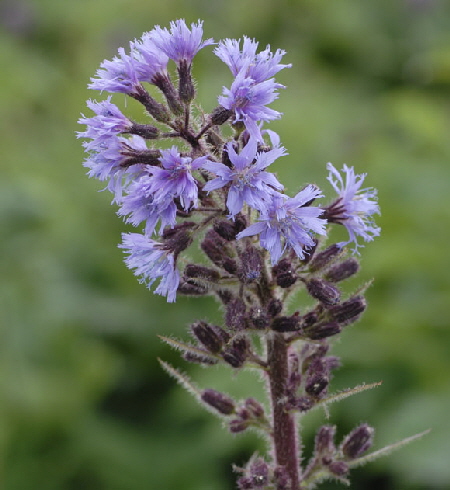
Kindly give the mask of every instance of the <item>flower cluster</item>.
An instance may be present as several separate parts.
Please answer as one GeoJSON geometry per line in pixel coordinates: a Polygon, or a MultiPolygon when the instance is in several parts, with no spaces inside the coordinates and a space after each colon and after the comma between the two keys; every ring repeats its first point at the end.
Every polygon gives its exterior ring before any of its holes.
{"type": "MultiPolygon", "coordinates": [[[[271,52],[270,47],[258,52],[258,43],[246,37],[241,40],[227,39],[218,43],[213,52],[230,68],[234,80],[218,99],[219,105],[206,120],[198,117],[191,103],[195,96],[195,86],[191,72],[193,58],[202,48],[215,44],[212,39],[203,40],[202,22],[187,26],[183,19],[171,23],[170,29],[158,26],[130,44],[129,53],[120,47],[117,57],[104,61],[88,87],[103,92],[124,93],[140,102],[153,121],[141,123],[128,119],[111,100],[111,95],[102,101],[88,101],[88,107],[96,114],[91,118],[83,116],[79,121],[87,129],[77,135],[87,140],[84,144],[88,156],[84,164],[89,170],[89,176],[105,181],[119,207],[118,214],[134,226],[143,226],[144,234],[142,240],[132,240],[126,235],[122,246],[132,257],[141,256],[144,239],[150,251],[158,246],[152,234],[164,235],[164,231],[195,215],[197,219],[189,232],[198,236],[221,216],[226,216],[233,222],[239,214],[246,218],[246,227],[232,237],[242,241],[248,237],[259,236],[260,246],[269,252],[273,265],[292,251],[303,261],[317,241],[314,235],[325,235],[327,223],[339,223],[347,228],[350,241],[358,245],[357,237],[370,240],[380,232],[372,221],[372,215],[379,212],[374,190],[361,188],[365,175],[355,175],[353,167],[344,166],[343,173],[346,179],[329,163],[330,181],[338,194],[337,200],[327,206],[312,205],[324,195],[316,186],[308,185],[292,198],[283,193],[283,186],[268,168],[279,158],[287,154],[276,133],[264,128],[264,124],[282,115],[268,106],[278,97],[277,90],[284,86],[274,81],[274,75],[291,64],[281,64],[285,51],[271,52]],[[227,142],[219,128],[228,120],[237,135],[227,142]],[[154,143],[160,139],[171,139],[176,143],[169,149],[158,149],[154,143]],[[165,96],[166,104],[150,94],[148,85],[152,85],[165,96]],[[169,63],[172,59],[178,77],[178,85],[172,82],[169,63]]],[[[158,287],[156,293],[167,295],[169,301],[175,301],[178,275],[176,257],[164,269],[154,264],[160,262],[159,254],[150,253],[136,267],[136,260],[127,260],[127,264],[151,286],[158,278],[167,282],[166,271],[171,268],[171,288],[158,287]]],[[[169,253],[173,253],[163,241],[158,245],[169,253]]]]}
{"type": "Polygon", "coordinates": [[[348,243],[356,249],[381,233],[372,218],[379,213],[375,189],[362,187],[366,176],[345,165],[340,172],[328,162],[328,179],[336,195],[323,205],[324,192],[315,185],[307,184],[292,198],[284,192],[284,188],[269,167],[287,154],[278,135],[265,125],[282,114],[269,106],[278,96],[278,89],[285,88],[273,76],[291,64],[281,64],[285,51],[258,50],[258,42],[245,37],[241,40],[227,39],[218,43],[213,53],[228,66],[234,79],[218,98],[218,105],[206,114],[194,104],[196,84],[192,77],[192,61],[201,49],[216,43],[211,39],[203,40],[202,21],[189,25],[178,19],[168,29],[158,26],[130,44],[128,52],[122,47],[114,59],[104,61],[88,87],[104,92],[125,94],[141,104],[150,119],[141,123],[125,116],[108,95],[105,101],[87,101],[95,116],[79,118],[86,130],[77,134],[83,139],[87,157],[84,163],[90,176],[106,182],[121,217],[135,227],[141,227],[141,233],[124,233],[121,247],[127,255],[125,262],[150,289],[157,282],[155,292],[174,302],[179,294],[194,296],[213,295],[222,305],[224,312],[223,326],[199,321],[191,326],[194,343],[186,344],[167,338],[166,342],[183,351],[185,360],[206,365],[221,363],[234,369],[259,368],[267,379],[271,414],[267,416],[264,406],[252,397],[239,401],[213,389],[198,390],[180,373],[162,361],[163,366],[193,392],[204,406],[227,421],[228,429],[235,434],[251,427],[263,433],[271,445],[271,462],[254,454],[238,481],[239,489],[285,489],[312,488],[325,477],[345,481],[350,468],[363,462],[362,456],[372,443],[373,429],[363,424],[347,435],[339,446],[334,445],[334,426],[319,428],[313,455],[306,468],[302,468],[296,415],[371,387],[362,386],[338,395],[329,395],[329,384],[340,359],[329,355],[330,343],[343,329],[357,321],[366,308],[363,290],[345,299],[339,284],[359,272],[359,262],[355,256],[346,256],[348,243]],[[301,286],[312,299],[314,305],[291,312],[286,305],[287,298],[301,286]],[[326,246],[325,238],[331,225],[345,226],[349,239],[326,246]],[[204,263],[190,263],[184,252],[197,241],[205,257],[204,263]],[[266,343],[263,354],[255,337],[266,343]],[[169,144],[157,145],[161,140],[169,140],[169,144]]]}

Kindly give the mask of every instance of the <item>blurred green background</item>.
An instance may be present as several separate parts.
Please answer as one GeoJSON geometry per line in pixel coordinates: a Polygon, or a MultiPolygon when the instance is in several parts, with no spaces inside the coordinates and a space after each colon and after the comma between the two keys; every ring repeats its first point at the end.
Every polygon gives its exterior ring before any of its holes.
{"type": "MultiPolygon", "coordinates": [[[[383,386],[331,406],[330,423],[339,424],[339,437],[363,420],[376,427],[376,448],[431,427],[429,436],[392,455],[353,472],[353,488],[385,490],[450,489],[450,382],[449,282],[450,204],[450,2],[443,0],[320,1],[316,0],[163,0],[1,0],[0,5],[0,123],[1,127],[0,238],[0,488],[7,490],[153,490],[233,490],[232,462],[242,465],[260,444],[253,434],[233,438],[211,414],[205,412],[159,368],[158,356],[189,372],[199,386],[221,388],[241,398],[256,393],[253,376],[232,376],[230,372],[188,365],[157,338],[158,334],[187,338],[186,327],[197,318],[220,320],[214,300],[182,299],[172,306],[140,285],[123,263],[117,244],[126,228],[110,205],[110,194],[98,192],[103,184],[86,178],[80,141],[74,137],[80,112],[89,113],[84,100],[102,96],[85,88],[101,62],[157,23],[166,26],[173,18],[204,19],[205,36],[216,38],[249,36],[286,51],[293,68],[280,73],[277,80],[288,86],[274,106],[286,115],[272,125],[291,155],[280,160],[274,169],[291,194],[313,181],[330,193],[324,165],[331,160],[339,169],[344,162],[369,175],[366,183],[379,189],[381,237],[364,247],[361,273],[348,287],[376,278],[368,292],[369,308],[362,321],[346,330],[335,350],[345,363],[332,382],[335,389],[382,380],[383,386]]],[[[232,83],[228,69],[205,48],[196,59],[194,70],[204,111],[212,110],[222,86],[232,83]]],[[[319,411],[304,418],[305,454],[310,450],[313,431],[326,420],[319,411]]],[[[321,489],[342,488],[331,482],[321,489]]]]}

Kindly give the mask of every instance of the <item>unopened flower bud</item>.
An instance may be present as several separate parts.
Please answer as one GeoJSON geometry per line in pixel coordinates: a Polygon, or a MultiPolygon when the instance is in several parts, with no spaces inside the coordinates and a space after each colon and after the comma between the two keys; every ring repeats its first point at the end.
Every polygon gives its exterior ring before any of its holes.
{"type": "Polygon", "coordinates": [[[225,269],[228,273],[234,273],[229,271],[236,271],[236,266],[235,261],[231,258],[232,252],[226,240],[224,240],[214,229],[210,229],[206,234],[204,239],[201,244],[201,248],[212,262],[217,266],[225,269]]]}
{"type": "Polygon", "coordinates": [[[334,305],[339,302],[340,296],[340,291],[333,285],[321,279],[313,278],[305,282],[308,292],[311,296],[327,306],[334,305]]]}
{"type": "Polygon", "coordinates": [[[275,298],[270,300],[267,307],[267,311],[270,317],[274,318],[275,317],[280,313],[281,313],[283,306],[283,302],[282,304],[281,300],[275,298]]]}
{"type": "Polygon", "coordinates": [[[189,296],[200,296],[208,294],[208,290],[205,286],[197,284],[194,284],[190,282],[183,279],[181,279],[177,291],[178,293],[183,294],[189,296]]]}
{"type": "Polygon", "coordinates": [[[157,127],[150,125],[144,124],[140,124],[133,122],[132,126],[129,132],[131,134],[138,135],[145,139],[155,139],[159,137],[159,130],[157,127]]]}
{"type": "Polygon", "coordinates": [[[178,64],[177,70],[179,77],[179,96],[182,101],[189,103],[194,99],[195,95],[195,88],[192,80],[191,71],[191,63],[186,60],[181,60],[178,64]]]}
{"type": "Polygon", "coordinates": [[[350,324],[356,321],[364,311],[366,309],[367,305],[364,297],[360,296],[356,296],[340,304],[333,306],[329,309],[329,313],[332,319],[333,320],[339,323],[343,326],[350,324]]]}
{"type": "Polygon", "coordinates": [[[259,280],[263,266],[262,258],[260,252],[254,247],[248,246],[241,255],[240,260],[240,265],[238,269],[238,277],[244,284],[248,284],[259,280]]]}
{"type": "Polygon", "coordinates": [[[215,223],[214,222],[213,228],[221,237],[228,241],[231,241],[235,239],[237,233],[233,222],[226,220],[222,220],[215,223]]]}
{"type": "Polygon", "coordinates": [[[335,243],[324,250],[314,255],[314,256],[309,265],[310,270],[313,272],[321,270],[342,253],[342,247],[340,247],[335,243]]]}
{"type": "Polygon", "coordinates": [[[333,266],[328,270],[324,276],[328,281],[333,282],[339,282],[348,278],[352,276],[358,272],[359,268],[359,263],[357,259],[353,257],[350,257],[342,262],[333,266]]]}
{"type": "Polygon", "coordinates": [[[288,317],[284,316],[278,317],[273,320],[271,327],[272,329],[278,332],[290,332],[295,331],[299,329],[300,321],[300,317],[297,315],[293,315],[288,317]]]}
{"type": "Polygon", "coordinates": [[[278,263],[273,269],[276,279],[277,285],[283,288],[287,288],[291,286],[296,282],[298,277],[293,269],[291,262],[287,259],[281,259],[278,263]]]}
{"type": "Polygon", "coordinates": [[[210,115],[211,122],[213,125],[217,125],[219,126],[223,124],[230,118],[233,113],[233,111],[227,109],[222,106],[219,106],[214,109],[210,115]]]}
{"type": "Polygon", "coordinates": [[[323,456],[330,456],[334,454],[336,450],[334,439],[336,431],[336,426],[322,426],[317,432],[315,439],[315,450],[316,454],[323,456]]]}
{"type": "Polygon", "coordinates": [[[245,337],[237,337],[231,341],[225,349],[222,354],[223,359],[234,368],[239,368],[243,366],[247,358],[250,348],[248,339],[245,337]]]}
{"type": "Polygon", "coordinates": [[[303,329],[303,334],[312,340],[319,340],[330,337],[337,334],[341,332],[341,327],[339,323],[335,322],[330,322],[324,323],[317,324],[304,328],[303,329]]]}
{"type": "Polygon", "coordinates": [[[194,278],[203,279],[207,281],[215,283],[220,279],[220,275],[218,271],[214,270],[214,269],[199,265],[193,264],[188,264],[185,269],[184,272],[185,277],[190,278],[194,278]]]}
{"type": "Polygon", "coordinates": [[[251,309],[249,319],[251,323],[256,329],[261,330],[266,329],[269,325],[269,319],[265,311],[259,307],[256,307],[251,309]]]}
{"type": "Polygon", "coordinates": [[[218,353],[222,350],[223,342],[220,336],[218,335],[217,330],[220,327],[215,327],[207,323],[202,321],[198,321],[191,325],[191,330],[194,335],[203,346],[210,352],[214,354],[218,353]]]}
{"type": "Polygon", "coordinates": [[[328,387],[329,383],[329,379],[327,375],[320,373],[316,373],[318,374],[314,374],[306,381],[305,390],[309,395],[316,397],[323,395],[326,391],[328,387]]]}
{"type": "Polygon", "coordinates": [[[350,459],[354,459],[359,457],[371,447],[373,441],[374,429],[366,424],[362,424],[347,435],[342,444],[342,452],[344,456],[350,459]]]}
{"type": "Polygon", "coordinates": [[[225,318],[225,322],[226,326],[232,330],[237,331],[245,329],[246,325],[246,306],[242,299],[238,297],[236,297],[229,302],[226,307],[225,318]]]}
{"type": "Polygon", "coordinates": [[[305,412],[309,410],[313,407],[315,402],[314,401],[310,396],[302,396],[295,399],[295,403],[293,403],[293,407],[301,412],[305,412]]]}
{"type": "Polygon", "coordinates": [[[252,398],[247,398],[244,403],[245,404],[245,408],[249,411],[250,416],[255,419],[263,418],[264,414],[264,409],[262,406],[256,399],[252,398]]]}
{"type": "Polygon", "coordinates": [[[248,474],[253,484],[254,489],[262,488],[266,486],[268,482],[269,470],[268,464],[261,458],[255,458],[250,464],[248,468],[248,474]]]}
{"type": "Polygon", "coordinates": [[[335,476],[339,477],[343,477],[347,475],[349,471],[349,466],[343,461],[332,461],[328,466],[329,471],[335,476]]]}
{"type": "Polygon", "coordinates": [[[231,415],[235,410],[235,406],[234,402],[231,398],[224,394],[215,390],[211,389],[205,389],[201,395],[201,400],[216,410],[220,413],[224,415],[231,415]]]}

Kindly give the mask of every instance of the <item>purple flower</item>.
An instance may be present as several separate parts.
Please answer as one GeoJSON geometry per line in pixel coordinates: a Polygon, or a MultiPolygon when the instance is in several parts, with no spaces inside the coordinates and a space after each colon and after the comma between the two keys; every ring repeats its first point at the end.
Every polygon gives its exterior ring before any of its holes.
{"type": "Polygon", "coordinates": [[[135,178],[143,172],[144,165],[138,164],[127,166],[122,166],[127,158],[124,154],[124,151],[131,150],[147,150],[146,141],[139,136],[134,135],[127,139],[122,137],[114,136],[103,139],[96,139],[90,142],[82,143],[89,155],[83,165],[89,169],[88,173],[89,177],[94,177],[101,181],[109,180],[107,189],[115,195],[114,201],[118,203],[121,199],[123,189],[131,180],[135,178]]]}
{"type": "Polygon", "coordinates": [[[202,26],[204,22],[198,21],[198,24],[191,23],[191,30],[188,28],[184,20],[181,19],[170,23],[170,30],[156,26],[149,34],[155,46],[166,54],[171,59],[178,63],[185,61],[190,64],[194,56],[199,50],[208,45],[215,44],[212,38],[202,41],[203,30],[202,26]]]}
{"type": "Polygon", "coordinates": [[[152,32],[143,33],[141,40],[136,40],[130,43],[132,58],[133,56],[135,70],[139,80],[154,84],[157,77],[167,77],[167,66],[169,58],[164,52],[155,45],[152,39],[152,32]]]}
{"type": "Polygon", "coordinates": [[[162,192],[157,197],[155,194],[155,183],[152,175],[146,174],[131,183],[127,189],[127,195],[122,199],[121,208],[117,211],[120,216],[129,216],[125,221],[137,227],[140,223],[145,222],[145,233],[150,236],[154,231],[159,220],[161,224],[160,235],[166,226],[173,227],[176,223],[176,206],[173,200],[173,196],[162,192]]]}
{"type": "Polygon", "coordinates": [[[253,79],[246,77],[246,70],[242,69],[238,74],[232,84],[230,90],[223,86],[223,95],[218,97],[219,103],[228,110],[234,111],[235,115],[234,122],[242,121],[244,124],[250,136],[262,141],[260,126],[257,123],[261,121],[268,121],[276,119],[280,117],[281,113],[265,106],[278,98],[278,94],[276,89],[285,87],[271,79],[256,84],[253,79]]]}
{"type": "Polygon", "coordinates": [[[216,178],[206,183],[203,190],[210,191],[229,185],[227,200],[227,206],[232,217],[239,213],[245,203],[254,208],[260,210],[266,207],[267,201],[276,189],[280,190],[284,188],[272,173],[266,172],[265,169],[279,157],[286,154],[284,147],[277,147],[267,152],[257,153],[257,140],[251,137],[246,145],[238,155],[231,142],[227,144],[227,151],[229,159],[233,165],[232,169],[221,163],[209,161],[203,164],[203,168],[215,174],[216,178]]]}
{"type": "Polygon", "coordinates": [[[129,132],[133,125],[131,121],[122,114],[118,107],[110,102],[111,95],[106,100],[99,102],[88,100],[87,105],[92,111],[96,113],[96,116],[87,119],[84,115],[78,121],[79,124],[85,124],[87,127],[86,131],[77,133],[77,137],[81,138],[86,138],[94,140],[94,146],[108,139],[121,133],[129,132]]]}
{"type": "Polygon", "coordinates": [[[176,268],[174,254],[165,248],[163,244],[157,242],[143,235],[135,233],[122,234],[123,242],[119,247],[125,249],[125,253],[129,254],[125,261],[128,268],[133,269],[136,276],[141,276],[140,282],[146,283],[149,289],[157,279],[160,279],[159,285],[154,292],[159,295],[166,296],[168,302],[174,302],[176,299],[176,294],[180,278],[178,270],[176,268]]]}
{"type": "Polygon", "coordinates": [[[193,160],[189,157],[180,155],[176,146],[174,146],[169,150],[162,150],[162,155],[160,159],[163,168],[155,167],[149,167],[149,171],[153,174],[153,187],[156,200],[165,198],[157,196],[165,196],[169,195],[173,198],[179,198],[181,204],[186,211],[192,206],[196,207],[198,199],[198,189],[196,181],[192,174],[192,171],[204,166],[209,157],[204,156],[193,160]]]}
{"type": "Polygon", "coordinates": [[[220,41],[218,47],[213,51],[230,69],[233,75],[237,76],[240,71],[244,70],[245,76],[252,79],[256,83],[260,83],[272,77],[281,69],[291,67],[291,64],[285,65],[280,63],[281,59],[284,55],[286,51],[278,49],[274,54],[270,50],[269,44],[265,50],[257,54],[256,51],[259,43],[245,36],[244,35],[242,52],[240,48],[240,40],[231,39],[227,39],[220,41]]]}
{"type": "Polygon", "coordinates": [[[372,214],[380,214],[379,207],[377,201],[377,193],[375,189],[371,188],[360,188],[367,174],[355,175],[353,167],[348,167],[344,164],[342,171],[346,173],[346,180],[345,184],[341,175],[331,163],[327,163],[327,169],[330,171],[328,179],[340,197],[324,210],[327,221],[344,225],[349,233],[349,241],[338,243],[341,247],[351,242],[355,243],[355,252],[360,245],[357,242],[357,236],[361,236],[366,241],[372,241],[374,236],[379,236],[381,229],[375,225],[372,219],[372,214]]]}
{"type": "Polygon", "coordinates": [[[312,185],[308,185],[293,198],[278,193],[272,195],[272,200],[269,206],[261,212],[259,220],[237,235],[238,239],[259,234],[261,246],[270,251],[272,263],[276,263],[280,258],[288,246],[292,247],[299,258],[303,259],[305,255],[305,248],[312,247],[315,243],[311,236],[311,232],[324,235],[326,220],[318,218],[324,211],[317,207],[309,206],[310,201],[323,196],[318,188],[312,185]]]}
{"type": "Polygon", "coordinates": [[[124,93],[133,96],[138,96],[140,93],[140,83],[136,71],[134,61],[131,56],[127,55],[122,47],[118,49],[120,57],[114,57],[112,61],[108,60],[103,61],[100,68],[97,72],[97,78],[91,78],[91,82],[88,86],[88,88],[96,90],[106,91],[114,93],[124,93]]]}

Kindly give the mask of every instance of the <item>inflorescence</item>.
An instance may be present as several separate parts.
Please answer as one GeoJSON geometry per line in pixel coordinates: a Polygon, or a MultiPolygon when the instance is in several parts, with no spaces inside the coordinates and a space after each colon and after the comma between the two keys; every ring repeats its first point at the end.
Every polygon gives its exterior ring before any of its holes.
{"type": "Polygon", "coordinates": [[[335,426],[322,426],[317,433],[313,455],[305,468],[300,468],[300,448],[295,421],[299,414],[364,389],[363,385],[338,396],[328,394],[329,383],[340,360],[329,354],[331,338],[356,321],[366,308],[364,289],[343,299],[339,284],[359,271],[358,258],[347,254],[347,245],[352,243],[355,250],[381,233],[372,218],[379,213],[375,189],[362,187],[365,177],[346,165],[339,172],[330,162],[328,179],[336,193],[327,204],[321,204],[324,194],[316,185],[307,184],[292,198],[268,167],[287,154],[276,133],[265,126],[282,115],[269,107],[283,87],[273,76],[292,65],[281,63],[285,51],[258,50],[258,43],[251,39],[203,40],[202,21],[188,27],[183,20],[176,20],[168,29],[157,26],[132,43],[128,52],[121,48],[115,58],[104,61],[88,88],[112,94],[125,94],[142,105],[149,123],[136,122],[122,113],[109,96],[100,102],[88,100],[88,106],[96,115],[78,120],[87,129],[79,134],[88,155],[84,163],[90,176],[106,182],[120,216],[143,232],[124,234],[121,246],[127,255],[125,263],[150,288],[157,282],[155,292],[174,302],[178,294],[194,296],[214,295],[225,309],[222,327],[198,320],[190,328],[195,343],[185,344],[166,337],[166,342],[182,350],[185,360],[206,365],[223,363],[235,369],[246,367],[260,370],[267,381],[271,408],[271,418],[262,404],[253,398],[238,401],[213,389],[197,390],[177,371],[163,362],[164,367],[192,390],[202,404],[226,420],[230,431],[237,434],[251,427],[265,434],[273,450],[271,461],[255,455],[241,472],[238,482],[239,489],[261,489],[294,490],[312,488],[325,477],[345,481],[350,467],[357,464],[372,442],[373,429],[363,423],[335,445],[335,426]],[[214,54],[230,68],[233,79],[218,98],[219,105],[206,114],[194,104],[197,86],[192,76],[192,60],[202,48],[214,45],[214,54]],[[287,312],[286,299],[303,286],[315,303],[303,311],[287,312]],[[349,240],[324,246],[328,228],[334,224],[345,226],[349,240]],[[199,243],[206,260],[202,264],[190,263],[185,253],[193,243],[199,243]],[[267,341],[262,350],[255,338],[267,341]]]}

